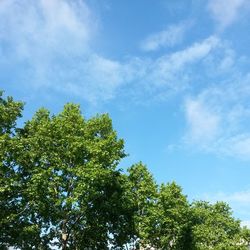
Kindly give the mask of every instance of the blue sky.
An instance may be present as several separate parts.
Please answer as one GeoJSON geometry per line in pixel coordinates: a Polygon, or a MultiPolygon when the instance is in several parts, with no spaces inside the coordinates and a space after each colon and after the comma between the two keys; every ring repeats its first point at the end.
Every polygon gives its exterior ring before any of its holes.
{"type": "Polygon", "coordinates": [[[124,169],[137,161],[143,161],[153,173],[158,182],[175,181],[182,186],[190,201],[194,199],[223,200],[229,203],[234,210],[234,215],[250,226],[250,95],[250,2],[246,0],[157,0],[99,0],[1,0],[0,5],[0,88],[5,90],[6,94],[26,102],[23,121],[29,119],[39,107],[43,106],[55,113],[59,112],[67,101],[80,103],[84,116],[89,117],[97,113],[108,112],[120,137],[125,139],[128,156],[121,164],[124,169]]]}

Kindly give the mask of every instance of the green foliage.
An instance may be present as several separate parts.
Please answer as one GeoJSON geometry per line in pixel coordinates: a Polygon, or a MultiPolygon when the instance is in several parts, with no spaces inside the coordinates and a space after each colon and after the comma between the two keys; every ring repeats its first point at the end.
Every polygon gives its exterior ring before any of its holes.
{"type": "Polygon", "coordinates": [[[248,228],[244,226],[241,231],[241,235],[240,236],[241,240],[245,245],[250,246],[250,229],[248,229],[248,228]]]}
{"type": "Polygon", "coordinates": [[[1,136],[5,135],[9,135],[13,133],[16,125],[16,122],[17,118],[21,117],[21,113],[23,108],[23,103],[14,101],[13,98],[8,96],[5,100],[3,97],[3,91],[0,91],[0,134],[1,136]]]}
{"type": "Polygon", "coordinates": [[[148,220],[149,216],[156,201],[157,193],[157,186],[155,181],[153,178],[152,174],[148,171],[147,167],[141,163],[135,164],[128,169],[128,178],[130,185],[130,191],[132,195],[131,201],[134,208],[133,223],[133,234],[134,236],[132,240],[132,246],[143,244],[147,242],[148,220]]]}
{"type": "Polygon", "coordinates": [[[200,201],[189,204],[186,196],[182,194],[182,188],[175,183],[162,184],[159,188],[151,173],[141,162],[130,167],[127,174],[123,174],[118,168],[119,161],[125,156],[123,140],[118,138],[112,126],[112,122],[108,115],[98,115],[90,119],[86,119],[82,116],[79,105],[66,104],[62,112],[57,115],[51,115],[49,111],[45,109],[38,110],[31,120],[26,122],[22,128],[17,128],[16,123],[22,112],[23,103],[14,101],[12,97],[3,98],[0,91],[0,249],[6,249],[10,246],[25,250],[34,249],[46,250],[56,246],[62,249],[135,249],[142,247],[147,249],[151,247],[164,250],[203,250],[207,249],[220,250],[229,250],[246,249],[250,242],[250,229],[240,227],[240,222],[232,217],[232,212],[228,205],[222,202],[211,204],[207,202],[200,201]]]}
{"type": "Polygon", "coordinates": [[[154,206],[149,218],[149,229],[147,237],[148,239],[148,244],[155,247],[157,249],[187,249],[187,244],[186,237],[189,226],[189,206],[188,202],[186,198],[182,193],[181,188],[173,182],[166,185],[162,184],[159,191],[157,203],[154,206]]]}
{"type": "Polygon", "coordinates": [[[13,154],[16,149],[14,142],[14,138],[16,131],[16,122],[17,118],[21,117],[21,113],[23,108],[23,103],[19,102],[15,102],[12,97],[7,97],[5,100],[2,96],[4,92],[0,91],[0,249],[3,248],[4,250],[8,243],[14,244],[16,240],[19,236],[19,229],[25,227],[25,221],[19,221],[18,219],[22,211],[23,207],[21,207],[18,201],[20,199],[19,180],[19,176],[16,174],[14,161],[13,154]]]}
{"type": "MultiPolygon", "coordinates": [[[[124,210],[122,206],[126,203],[124,178],[116,168],[121,158],[125,156],[123,149],[123,140],[118,139],[108,115],[102,115],[86,120],[81,115],[79,106],[71,104],[65,105],[64,109],[58,116],[51,116],[48,110],[42,109],[37,112],[31,121],[26,122],[25,126],[21,129],[11,138],[5,137],[14,129],[15,117],[20,116],[21,106],[10,98],[2,100],[1,110],[7,111],[2,115],[2,130],[5,135],[1,142],[5,144],[11,139],[8,155],[11,151],[11,168],[6,169],[4,177],[1,169],[1,192],[4,209],[0,211],[9,211],[9,203],[15,204],[19,210],[12,214],[13,219],[5,216],[1,221],[2,225],[6,220],[6,225],[13,227],[18,218],[20,224],[26,224],[16,233],[19,235],[12,234],[14,240],[8,240],[9,244],[29,250],[33,245],[37,248],[49,248],[52,239],[57,238],[57,244],[63,248],[89,247],[106,249],[109,243],[117,244],[116,240],[121,232],[115,223],[120,221],[124,223],[130,219],[126,218],[127,214],[120,214],[124,210]],[[8,190],[16,192],[10,198],[8,204],[6,195],[8,190]],[[9,177],[8,182],[3,183],[7,176],[9,177]],[[9,111],[14,114],[8,116],[9,111]],[[114,237],[110,239],[110,232],[114,237]],[[21,214],[17,213],[21,208],[21,214]],[[125,200],[121,203],[117,201],[125,200]]],[[[8,148],[1,146],[1,157],[5,155],[3,150],[8,148]]],[[[5,227],[2,237],[9,234],[5,227]]],[[[2,159],[2,165],[6,163],[7,159],[2,159]]],[[[119,244],[125,244],[120,240],[119,244]]]]}
{"type": "Polygon", "coordinates": [[[199,250],[212,249],[220,250],[227,249],[246,249],[242,242],[242,238],[240,234],[241,230],[240,226],[240,222],[232,217],[232,213],[230,207],[226,203],[222,202],[218,202],[214,204],[210,204],[204,201],[199,201],[192,204],[192,212],[193,220],[192,233],[194,248],[199,250]]]}

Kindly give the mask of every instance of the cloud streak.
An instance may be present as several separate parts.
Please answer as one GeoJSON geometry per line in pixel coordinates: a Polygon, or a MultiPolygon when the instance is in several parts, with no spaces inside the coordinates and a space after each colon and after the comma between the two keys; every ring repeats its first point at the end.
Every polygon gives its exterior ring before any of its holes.
{"type": "Polygon", "coordinates": [[[245,160],[250,160],[250,130],[248,124],[250,117],[250,108],[248,100],[250,96],[250,90],[249,86],[250,82],[250,75],[246,74],[233,79],[229,82],[208,88],[204,89],[197,95],[192,97],[186,101],[185,109],[186,119],[188,125],[185,138],[186,143],[207,152],[239,158],[245,160]]]}
{"type": "Polygon", "coordinates": [[[196,66],[207,58],[211,53],[219,47],[220,41],[217,37],[212,36],[202,40],[204,41],[197,42],[189,46],[182,50],[167,54],[159,57],[153,61],[149,61],[144,68],[146,67],[145,74],[139,81],[143,81],[146,87],[153,88],[155,95],[164,93],[169,94],[176,93],[180,93],[189,88],[191,83],[192,75],[192,68],[196,66]]]}
{"type": "Polygon", "coordinates": [[[162,48],[168,47],[172,47],[176,45],[181,43],[184,37],[184,36],[190,25],[186,22],[182,23],[168,26],[166,29],[156,33],[150,34],[146,39],[141,42],[141,49],[145,51],[155,51],[162,48]]]}

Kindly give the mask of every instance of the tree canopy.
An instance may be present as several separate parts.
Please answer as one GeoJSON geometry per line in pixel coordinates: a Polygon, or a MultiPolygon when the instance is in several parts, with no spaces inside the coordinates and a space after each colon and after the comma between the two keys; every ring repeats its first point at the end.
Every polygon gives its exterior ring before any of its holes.
{"type": "Polygon", "coordinates": [[[190,203],[176,182],[158,185],[145,165],[141,162],[129,167],[126,171],[119,169],[119,163],[126,155],[124,149],[124,141],[118,137],[116,132],[113,128],[111,119],[107,114],[97,115],[89,119],[84,118],[78,105],[67,103],[60,114],[55,115],[43,108],[37,111],[31,120],[26,121],[23,125],[17,126],[17,121],[22,115],[23,103],[16,101],[11,97],[4,98],[0,91],[0,249],[7,249],[11,246],[21,249],[52,249],[56,247],[60,249],[127,249],[152,248],[166,250],[177,250],[186,249],[195,250],[212,249],[216,250],[241,249],[246,249],[250,241],[250,231],[246,228],[241,228],[239,221],[233,218],[231,209],[225,202],[218,202],[214,204],[203,201],[198,201],[190,203]]]}

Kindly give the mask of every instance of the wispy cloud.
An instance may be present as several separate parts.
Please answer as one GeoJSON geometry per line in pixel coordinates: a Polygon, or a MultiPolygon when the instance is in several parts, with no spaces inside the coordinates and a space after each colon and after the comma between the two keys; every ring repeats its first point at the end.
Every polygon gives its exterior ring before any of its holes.
{"type": "Polygon", "coordinates": [[[189,133],[188,131],[187,139],[192,141],[193,142],[197,142],[202,144],[204,142],[208,143],[209,142],[213,140],[219,132],[220,126],[220,116],[214,111],[207,108],[206,104],[201,101],[197,100],[192,100],[188,99],[185,104],[186,117],[189,128],[189,133]]]}
{"type": "MultiPolygon", "coordinates": [[[[209,152],[237,157],[250,160],[250,130],[247,122],[250,118],[250,76],[241,65],[241,59],[228,43],[216,36],[210,36],[202,40],[187,44],[183,49],[155,56],[150,55],[137,57],[133,56],[116,60],[100,55],[92,45],[99,27],[97,19],[85,2],[81,0],[72,1],[60,0],[40,0],[36,1],[26,0],[20,1],[10,0],[0,2],[0,80],[7,80],[7,84],[15,84],[27,89],[31,92],[35,90],[46,89],[48,94],[52,90],[69,95],[75,95],[92,104],[108,101],[117,97],[125,97],[141,103],[154,100],[165,100],[171,96],[179,94],[184,100],[184,109],[187,125],[187,129],[184,138],[187,145],[209,152]]],[[[144,42],[145,50],[154,50],[167,46],[171,46],[179,42],[187,27],[184,22],[175,26],[170,26],[166,30],[148,37],[144,42]]],[[[246,3],[242,0],[232,0],[228,6],[236,11],[246,3]]],[[[210,0],[210,9],[216,14],[224,1],[218,1],[210,0]]],[[[222,25],[228,25],[236,18],[235,14],[231,14],[222,25]]]]}
{"type": "Polygon", "coordinates": [[[200,42],[197,42],[189,46],[182,50],[167,54],[164,55],[158,58],[149,64],[147,72],[146,77],[151,83],[151,85],[158,86],[165,86],[169,88],[177,91],[182,90],[186,87],[189,82],[190,72],[190,68],[205,59],[213,50],[217,48],[220,42],[218,38],[212,36],[200,42]]]}
{"type": "MultiPolygon", "coordinates": [[[[0,6],[0,37],[12,51],[13,55],[18,56],[20,60],[34,58],[34,53],[39,56],[48,57],[52,57],[56,54],[65,55],[69,53],[75,53],[80,50],[81,51],[86,50],[94,29],[90,29],[90,23],[94,22],[91,27],[95,24],[95,20],[91,16],[91,12],[83,1],[77,1],[43,0],[33,1],[25,0],[21,2],[14,0],[7,1],[1,1],[0,6]],[[44,55],[42,54],[48,52],[44,55]]],[[[10,53],[9,49],[6,53],[10,53]]]]}
{"type": "Polygon", "coordinates": [[[212,36],[200,41],[192,44],[181,50],[172,53],[168,53],[153,59],[151,57],[141,58],[135,58],[133,57],[129,60],[122,63],[122,69],[125,69],[125,75],[130,77],[123,78],[126,79],[127,90],[131,89],[135,95],[135,98],[140,98],[141,93],[143,93],[143,100],[144,104],[148,96],[152,102],[152,99],[163,100],[173,95],[182,93],[192,87],[192,80],[193,78],[192,69],[203,63],[204,64],[206,60],[214,51],[218,49],[220,45],[220,40],[216,37],[212,36]]]}
{"type": "Polygon", "coordinates": [[[201,60],[207,56],[213,49],[217,47],[219,43],[219,39],[216,37],[212,36],[200,42],[195,43],[192,45],[182,50],[160,57],[156,62],[156,68],[158,68],[165,73],[177,71],[188,65],[195,63],[200,60],[201,60]]]}
{"type": "Polygon", "coordinates": [[[60,92],[60,87],[63,92],[69,92],[88,101],[89,103],[96,104],[97,102],[106,101],[114,98],[117,90],[120,87],[124,84],[129,76],[126,72],[125,68],[120,62],[107,59],[96,54],[91,54],[93,55],[87,57],[87,59],[77,61],[77,65],[73,64],[73,66],[69,65],[66,72],[61,72],[62,81],[65,81],[65,84],[58,86],[60,92]]]}
{"type": "MultiPolygon", "coordinates": [[[[192,78],[192,67],[209,57],[211,53],[218,48],[220,41],[217,37],[212,36],[202,41],[196,42],[182,50],[168,53],[153,59],[149,56],[145,58],[133,56],[124,60],[114,60],[103,56],[97,53],[92,45],[98,27],[98,23],[94,15],[84,1],[80,0],[75,1],[57,0],[39,0],[35,2],[28,0],[21,1],[12,0],[0,2],[0,50],[2,55],[0,59],[0,75],[8,74],[8,79],[11,84],[15,81],[28,89],[46,89],[76,95],[91,103],[106,101],[116,97],[119,93],[123,94],[124,87],[126,86],[126,94],[130,93],[134,99],[142,98],[144,103],[145,95],[154,98],[165,98],[173,93],[178,93],[188,88],[192,78]],[[11,81],[12,71],[15,71],[15,77],[11,81]]],[[[184,22],[178,25],[169,27],[166,31],[154,35],[146,41],[152,44],[155,49],[159,47],[176,43],[182,37],[188,25],[184,22]]]]}
{"type": "MultiPolygon", "coordinates": [[[[52,90],[78,96],[92,104],[112,99],[115,95],[118,88],[128,81],[135,79],[140,74],[137,66],[141,60],[135,58],[126,62],[121,62],[109,59],[98,54],[92,46],[98,27],[98,20],[83,0],[70,1],[62,0],[41,0],[35,1],[26,0],[22,1],[12,0],[0,2],[0,72],[7,84],[19,85],[28,90],[34,92],[34,90],[40,91],[41,88],[49,93],[52,90]],[[15,76],[11,73],[15,71],[15,76]]],[[[140,72],[144,71],[140,66],[140,72]]]]}
{"type": "Polygon", "coordinates": [[[208,10],[211,12],[212,16],[219,26],[220,29],[223,29],[229,26],[235,21],[237,20],[240,14],[243,7],[247,5],[248,0],[229,0],[231,1],[225,0],[210,0],[208,4],[208,10]]]}
{"type": "Polygon", "coordinates": [[[185,34],[190,26],[190,23],[186,22],[185,22],[177,24],[168,26],[166,29],[150,35],[144,40],[141,43],[141,49],[147,51],[153,51],[157,50],[161,48],[170,47],[172,47],[182,42],[183,39],[185,34]]]}
{"type": "Polygon", "coordinates": [[[193,145],[200,150],[222,155],[227,155],[247,160],[250,160],[250,130],[247,122],[250,118],[250,108],[248,100],[250,96],[250,90],[249,86],[250,82],[250,75],[246,74],[238,77],[222,84],[217,84],[217,86],[209,87],[201,91],[198,95],[194,96],[186,101],[185,112],[188,126],[185,138],[185,140],[189,145],[193,145]]]}
{"type": "Polygon", "coordinates": [[[97,31],[98,23],[94,15],[83,0],[74,1],[58,0],[41,0],[35,1],[25,0],[21,2],[16,0],[0,1],[0,50],[2,54],[0,60],[0,71],[2,75],[9,74],[9,80],[11,77],[11,72],[15,70],[15,80],[21,84],[23,88],[40,90],[40,88],[62,92],[79,96],[89,102],[94,103],[111,99],[115,94],[117,87],[121,84],[125,82],[130,75],[126,66],[117,61],[111,60],[95,53],[94,49],[91,45],[97,31]]]}
{"type": "MultiPolygon", "coordinates": [[[[232,50],[223,48],[222,41],[215,35],[186,46],[184,49],[164,54],[155,58],[150,56],[144,57],[131,56],[130,58],[115,60],[103,56],[97,53],[92,45],[98,28],[98,23],[94,15],[84,1],[48,0],[39,0],[35,2],[28,0],[21,1],[11,0],[0,2],[0,72],[2,76],[8,74],[8,83],[12,84],[16,80],[23,88],[40,90],[40,88],[76,95],[91,103],[95,103],[110,100],[120,95],[132,95],[129,97],[137,99],[141,98],[143,103],[147,99],[153,98],[157,99],[166,98],[170,95],[192,90],[197,84],[197,74],[192,74],[198,66],[202,74],[215,64],[216,70],[212,68],[213,74],[218,70],[225,71],[234,64],[234,56],[232,50]],[[13,70],[16,74],[11,79],[13,70]]],[[[206,102],[200,104],[200,100],[190,99],[189,104],[189,113],[187,117],[195,116],[200,122],[193,123],[189,120],[191,130],[195,137],[199,137],[199,129],[193,127],[198,124],[201,128],[205,126],[201,121],[205,117],[199,117],[199,110],[206,110],[205,118],[213,117],[209,125],[215,130],[220,120],[219,114],[215,116],[212,110],[204,106],[206,102]]],[[[187,25],[183,23],[176,26],[172,26],[162,33],[152,35],[154,42],[151,48],[155,49],[175,43],[184,33],[187,25]]],[[[208,125],[206,125],[207,132],[213,134],[208,125]]],[[[244,147],[239,144],[238,148],[244,147]]]]}
{"type": "Polygon", "coordinates": [[[0,1],[0,50],[2,54],[0,61],[0,72],[2,76],[8,74],[8,80],[11,84],[15,81],[28,89],[40,89],[55,90],[59,92],[76,95],[93,104],[114,98],[120,94],[130,94],[134,99],[143,98],[143,103],[147,95],[156,98],[183,91],[189,85],[190,68],[206,58],[216,48],[220,42],[218,38],[212,36],[202,41],[194,43],[182,50],[166,54],[153,59],[149,56],[145,58],[133,56],[124,60],[114,60],[98,54],[92,46],[92,42],[95,37],[98,25],[95,17],[84,1],[48,0],[39,0],[34,3],[28,0],[20,2],[16,0],[0,1]],[[11,80],[13,70],[16,76],[11,80]],[[123,90],[126,85],[126,91],[123,90]]]}

